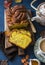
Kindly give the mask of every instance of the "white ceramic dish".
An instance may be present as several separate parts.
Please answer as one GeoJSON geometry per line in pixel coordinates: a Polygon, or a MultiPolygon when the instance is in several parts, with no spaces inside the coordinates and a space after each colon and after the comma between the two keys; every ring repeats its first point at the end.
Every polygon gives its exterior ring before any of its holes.
{"type": "Polygon", "coordinates": [[[40,65],[40,61],[36,59],[30,59],[29,65],[32,65],[31,61],[37,61],[38,63],[38,65],[40,65]]]}
{"type": "Polygon", "coordinates": [[[45,55],[39,54],[38,53],[40,49],[39,46],[40,40],[42,40],[42,37],[40,37],[36,42],[34,48],[34,53],[37,58],[42,62],[45,63],[45,55]]]}

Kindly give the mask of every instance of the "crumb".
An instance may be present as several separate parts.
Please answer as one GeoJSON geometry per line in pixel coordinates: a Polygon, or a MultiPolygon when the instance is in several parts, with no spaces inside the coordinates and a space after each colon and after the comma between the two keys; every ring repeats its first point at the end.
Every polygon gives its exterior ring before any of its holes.
{"type": "Polygon", "coordinates": [[[27,62],[26,61],[26,59],[24,58],[20,61],[23,63],[27,62]]]}
{"type": "Polygon", "coordinates": [[[29,59],[29,55],[26,55],[26,60],[28,60],[29,59]]]}

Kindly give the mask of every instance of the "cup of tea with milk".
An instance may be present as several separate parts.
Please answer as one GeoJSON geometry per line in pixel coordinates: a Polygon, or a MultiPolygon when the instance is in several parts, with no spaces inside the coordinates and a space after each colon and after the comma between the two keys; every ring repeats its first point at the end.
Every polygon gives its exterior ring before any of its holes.
{"type": "Polygon", "coordinates": [[[45,38],[42,38],[39,42],[39,47],[38,45],[39,51],[36,53],[39,54],[45,58],[45,38]]]}

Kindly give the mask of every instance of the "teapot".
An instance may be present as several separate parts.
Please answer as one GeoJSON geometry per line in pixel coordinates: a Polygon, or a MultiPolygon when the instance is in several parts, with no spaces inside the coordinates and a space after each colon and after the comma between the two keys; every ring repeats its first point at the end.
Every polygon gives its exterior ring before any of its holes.
{"type": "Polygon", "coordinates": [[[34,0],[31,2],[31,6],[36,12],[36,16],[34,18],[33,16],[31,20],[33,21],[36,20],[38,22],[42,25],[45,26],[45,2],[44,2],[40,4],[39,4],[37,8],[36,9],[33,5],[33,3],[38,0],[34,0]]]}

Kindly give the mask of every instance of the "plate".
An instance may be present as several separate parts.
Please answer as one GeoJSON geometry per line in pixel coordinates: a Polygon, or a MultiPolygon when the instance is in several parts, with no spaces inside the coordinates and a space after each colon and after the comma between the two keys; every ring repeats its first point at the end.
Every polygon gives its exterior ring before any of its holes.
{"type": "MultiPolygon", "coordinates": [[[[6,31],[10,31],[7,25],[6,18],[6,9],[4,12],[4,30],[6,31]]],[[[28,24],[30,25],[23,29],[29,30],[31,32],[32,36],[32,44],[30,45],[33,45],[34,39],[34,35],[32,30],[30,24],[28,24]]],[[[9,46],[6,46],[9,44],[6,44],[6,35],[5,37],[5,48],[9,46]]],[[[29,13],[28,13],[31,18],[30,14],[31,16],[30,12],[32,11],[28,10],[29,13]]],[[[8,45],[11,46],[12,46],[12,44],[8,45]]]]}
{"type": "Polygon", "coordinates": [[[38,46],[39,48],[39,42],[42,38],[41,36],[36,42],[34,48],[34,53],[37,58],[42,62],[45,63],[45,59],[44,56],[40,55],[42,54],[37,54],[37,53],[39,50],[38,46]]]}

